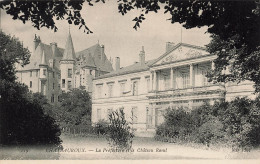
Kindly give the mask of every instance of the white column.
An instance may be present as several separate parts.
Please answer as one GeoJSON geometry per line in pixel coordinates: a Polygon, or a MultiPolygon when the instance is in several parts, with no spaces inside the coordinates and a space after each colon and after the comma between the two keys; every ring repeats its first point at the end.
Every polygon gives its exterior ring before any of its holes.
{"type": "Polygon", "coordinates": [[[174,86],[172,85],[174,84],[173,81],[173,68],[171,68],[170,73],[170,87],[172,90],[174,86]]]}
{"type": "Polygon", "coordinates": [[[190,64],[190,87],[193,87],[193,83],[194,85],[193,80],[194,82],[193,73],[193,64],[190,64]]]}
{"type": "Polygon", "coordinates": [[[150,86],[149,90],[152,91],[153,90],[153,86],[152,81],[153,72],[150,72],[150,86]]]}
{"type": "Polygon", "coordinates": [[[157,73],[158,72],[154,71],[154,81],[153,90],[157,90],[157,73]]]}

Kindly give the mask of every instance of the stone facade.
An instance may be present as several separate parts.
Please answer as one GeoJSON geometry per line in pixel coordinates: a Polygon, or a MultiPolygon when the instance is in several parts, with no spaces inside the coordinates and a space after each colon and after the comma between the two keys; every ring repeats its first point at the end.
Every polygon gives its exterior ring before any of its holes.
{"type": "Polygon", "coordinates": [[[77,88],[83,85],[87,91],[92,95],[92,80],[93,78],[113,71],[112,64],[107,58],[104,52],[104,46],[97,44],[82,51],[75,53],[72,38],[69,32],[66,43],[65,49],[57,47],[57,43],[52,43],[49,45],[42,43],[41,38],[35,35],[34,42],[34,48],[30,59],[30,63],[24,67],[22,67],[19,65],[16,66],[17,70],[17,80],[27,85],[29,89],[33,92],[40,92],[44,94],[51,103],[58,103],[58,97],[63,91],[67,91],[73,88],[77,88]]]}
{"type": "Polygon", "coordinates": [[[137,135],[147,135],[155,130],[155,127],[162,123],[163,119],[163,114],[166,108],[171,107],[175,108],[180,106],[184,106],[191,110],[207,101],[211,104],[220,99],[232,100],[235,96],[248,96],[254,99],[252,82],[244,82],[240,84],[229,83],[224,85],[223,83],[217,84],[209,83],[205,75],[209,70],[214,69],[214,60],[217,56],[206,53],[205,48],[181,43],[176,45],[166,46],[166,52],[158,58],[154,60],[145,61],[145,53],[143,49],[139,55],[140,61],[130,66],[123,68],[118,67],[115,71],[109,73],[102,76],[96,77],[93,81],[93,88],[94,90],[92,110],[92,120],[93,124],[103,119],[107,121],[109,112],[122,108],[126,114],[128,120],[133,122],[133,126],[138,131],[137,135]]]}

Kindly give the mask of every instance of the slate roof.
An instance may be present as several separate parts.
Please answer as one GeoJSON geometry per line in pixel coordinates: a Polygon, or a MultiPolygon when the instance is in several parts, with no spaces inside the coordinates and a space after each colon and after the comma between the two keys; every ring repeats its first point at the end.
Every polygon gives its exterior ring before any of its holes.
{"type": "Polygon", "coordinates": [[[135,63],[135,64],[125,67],[121,68],[118,70],[116,70],[112,72],[105,74],[95,78],[96,79],[100,79],[110,77],[117,76],[125,74],[133,73],[149,70],[149,66],[151,66],[151,65],[156,59],[152,60],[151,60],[144,62],[146,63],[142,65],[138,62],[135,63]]]}
{"type": "Polygon", "coordinates": [[[111,63],[107,58],[105,54],[102,56],[105,57],[101,60],[100,54],[101,56],[102,47],[98,44],[96,44],[86,49],[76,53],[76,57],[79,58],[85,58],[86,60],[82,64],[80,67],[84,67],[88,66],[91,67],[95,67],[99,70],[106,72],[110,72],[113,71],[113,68],[111,63]]]}
{"type": "Polygon", "coordinates": [[[73,44],[72,39],[70,32],[69,33],[66,43],[65,48],[65,49],[62,60],[76,60],[76,58],[73,44]]]}
{"type": "Polygon", "coordinates": [[[157,62],[179,47],[182,46],[191,47],[189,48],[194,48],[202,50],[206,50],[206,48],[198,46],[188,44],[184,43],[179,43],[174,46],[168,51],[166,52],[158,58],[154,59],[155,60],[150,60],[145,62],[145,65],[141,65],[140,63],[136,63],[132,65],[125,67],[119,69],[121,70],[117,70],[101,76],[94,78],[96,79],[100,79],[110,77],[126,74],[138,72],[145,71],[149,69],[151,67],[157,62]]]}
{"type": "Polygon", "coordinates": [[[54,55],[53,54],[51,46],[43,43],[39,43],[39,45],[37,46],[35,51],[34,54],[31,55],[30,59],[30,63],[26,65],[23,67],[20,66],[16,69],[19,71],[30,70],[35,69],[39,69],[39,65],[41,64],[43,52],[44,52],[46,65],[50,59],[53,59],[53,56],[54,56],[55,62],[54,69],[59,69],[59,61],[61,60],[64,49],[58,47],[54,55]]]}

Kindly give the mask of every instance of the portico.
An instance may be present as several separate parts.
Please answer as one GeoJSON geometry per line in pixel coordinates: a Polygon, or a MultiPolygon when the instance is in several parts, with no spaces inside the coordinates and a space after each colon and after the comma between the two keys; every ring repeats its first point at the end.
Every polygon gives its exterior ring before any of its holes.
{"type": "Polygon", "coordinates": [[[198,55],[194,57],[185,59],[186,60],[172,60],[173,57],[165,56],[166,59],[162,59],[153,64],[150,68],[150,91],[148,95],[149,103],[149,109],[147,109],[147,116],[150,120],[147,124],[147,128],[153,128],[162,123],[163,119],[163,114],[168,107],[176,108],[182,106],[188,111],[201,105],[205,102],[214,103],[215,100],[224,99],[225,87],[220,84],[215,84],[208,82],[206,75],[208,71],[214,69],[214,60],[217,56],[206,54],[204,55],[198,55]]]}

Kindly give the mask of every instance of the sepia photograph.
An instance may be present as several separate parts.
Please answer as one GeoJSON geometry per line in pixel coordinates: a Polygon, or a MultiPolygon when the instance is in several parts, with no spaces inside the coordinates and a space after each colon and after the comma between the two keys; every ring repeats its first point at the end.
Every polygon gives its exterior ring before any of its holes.
{"type": "Polygon", "coordinates": [[[8,160],[91,160],[92,162],[104,160],[122,160],[130,162],[140,160],[186,161],[195,162],[211,160],[236,160],[243,163],[249,161],[260,162],[260,0],[113,0],[1,0],[0,6],[0,163],[8,160]]]}

